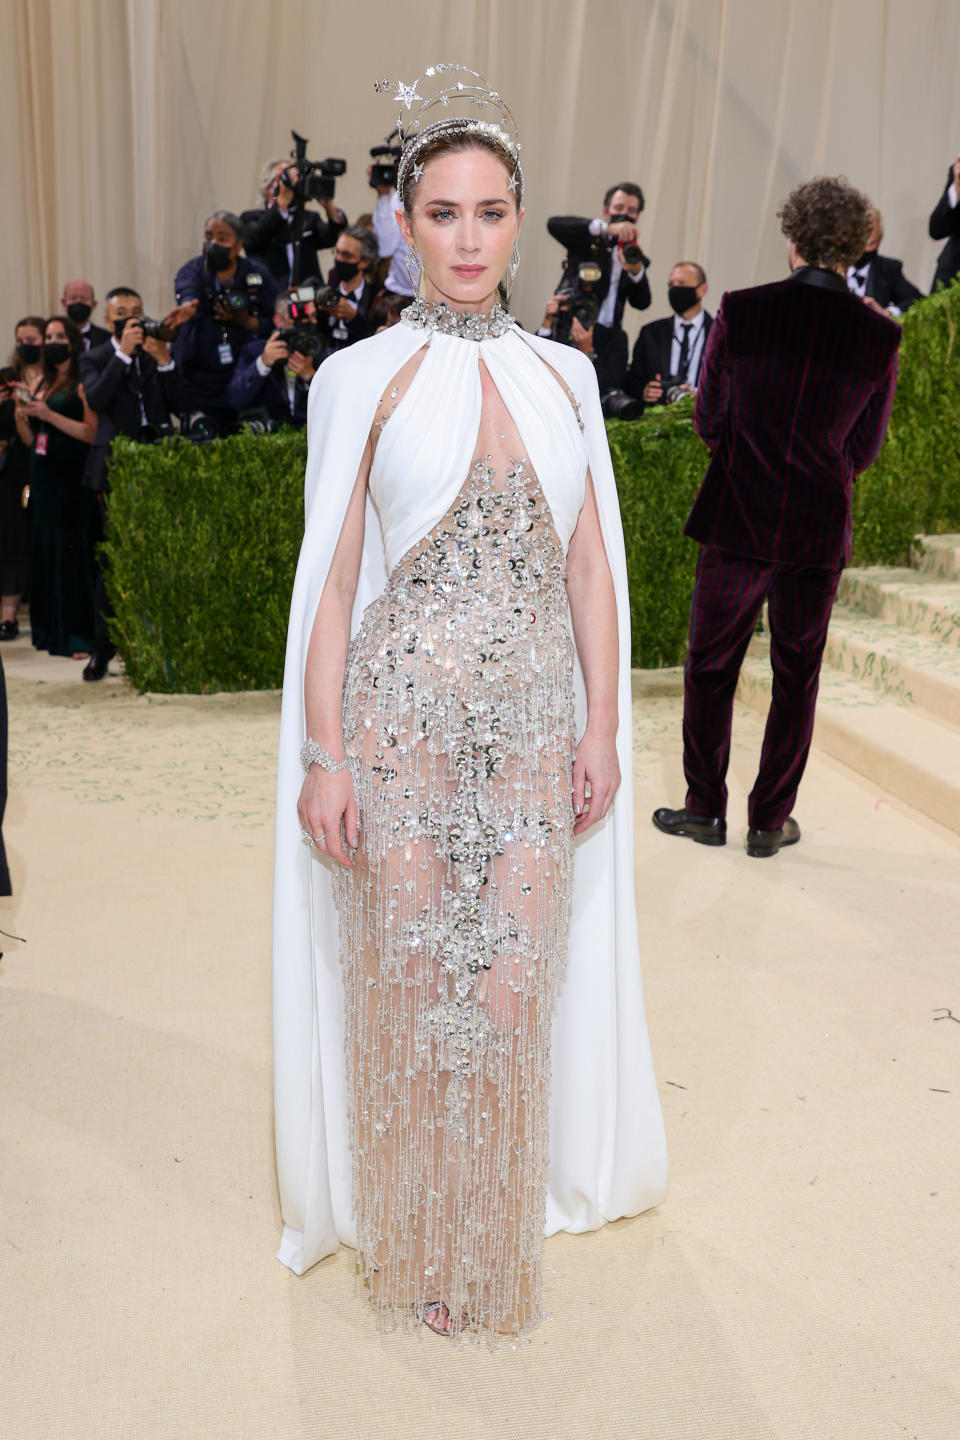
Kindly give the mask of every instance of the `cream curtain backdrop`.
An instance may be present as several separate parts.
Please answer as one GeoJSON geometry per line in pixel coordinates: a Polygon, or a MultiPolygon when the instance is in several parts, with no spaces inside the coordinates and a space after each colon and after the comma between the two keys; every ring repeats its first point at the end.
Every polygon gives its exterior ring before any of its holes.
{"type": "Polygon", "coordinates": [[[948,163],[960,149],[960,4],[955,0],[459,0],[371,0],[360,8],[335,0],[0,0],[0,101],[4,247],[0,355],[20,314],[54,309],[66,278],[89,277],[100,295],[118,281],[141,288],[149,314],[170,306],[175,269],[199,249],[203,219],[214,207],[241,210],[257,203],[256,177],[263,160],[288,153],[291,126],[310,138],[312,156],[343,155],[350,166],[337,194],[351,218],[372,206],[365,176],[368,149],[391,129],[395,107],[371,88],[376,77],[410,80],[436,59],[460,60],[483,72],[513,106],[523,142],[528,211],[513,309],[527,326],[536,325],[560,272],[561,251],[544,230],[549,213],[597,214],[605,186],[619,179],[637,179],[648,197],[640,237],[652,259],[653,317],[665,313],[666,275],[676,258],[696,258],[708,269],[714,306],[722,290],[778,278],[785,268],[775,209],[794,183],[817,172],[844,172],[879,204],[887,220],[886,250],[905,259],[907,274],[926,292],[937,248],[926,236],[926,220],[942,189],[948,163]]]}

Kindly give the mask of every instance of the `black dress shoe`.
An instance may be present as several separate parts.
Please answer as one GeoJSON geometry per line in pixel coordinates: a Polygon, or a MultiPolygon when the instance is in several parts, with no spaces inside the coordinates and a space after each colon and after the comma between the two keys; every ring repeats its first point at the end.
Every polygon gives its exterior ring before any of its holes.
{"type": "Polygon", "coordinates": [[[92,682],[101,680],[107,673],[109,660],[101,659],[94,655],[90,659],[85,666],[82,673],[83,680],[92,682]]]}
{"type": "Polygon", "coordinates": [[[692,839],[697,843],[712,846],[723,846],[726,842],[726,821],[722,818],[713,818],[691,815],[683,808],[674,810],[666,808],[659,808],[653,814],[652,819],[655,826],[663,833],[692,839]]]}
{"type": "Polygon", "coordinates": [[[0,640],[13,640],[19,636],[19,622],[15,619],[11,621],[4,621],[0,622],[0,640]]]}
{"type": "Polygon", "coordinates": [[[750,828],[747,835],[747,854],[755,858],[764,858],[775,855],[784,846],[795,844],[802,838],[800,828],[794,817],[788,817],[781,828],[767,831],[750,828]]]}

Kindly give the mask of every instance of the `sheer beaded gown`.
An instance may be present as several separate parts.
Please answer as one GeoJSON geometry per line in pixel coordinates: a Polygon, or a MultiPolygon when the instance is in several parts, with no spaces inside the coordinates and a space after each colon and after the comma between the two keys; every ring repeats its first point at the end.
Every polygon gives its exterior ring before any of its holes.
{"type": "MultiPolygon", "coordinates": [[[[481,359],[482,405],[476,455],[456,497],[440,521],[403,553],[351,641],[346,668],[342,726],[362,823],[354,869],[335,873],[345,988],[347,1076],[358,1261],[384,1324],[421,1316],[424,1305],[440,1300],[461,1332],[519,1335],[542,1317],[541,1259],[546,1205],[551,1011],[565,964],[573,862],[572,764],[575,744],[572,643],[563,548],[517,429],[481,359]]],[[[421,350],[384,393],[376,424],[370,492],[417,481],[398,467],[407,448],[399,431],[423,423],[423,410],[406,402],[424,355],[421,350]]]]}

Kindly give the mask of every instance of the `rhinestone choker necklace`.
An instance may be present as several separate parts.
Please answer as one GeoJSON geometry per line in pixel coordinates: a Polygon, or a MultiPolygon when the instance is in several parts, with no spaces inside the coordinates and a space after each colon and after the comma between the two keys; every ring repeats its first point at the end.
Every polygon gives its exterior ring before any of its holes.
{"type": "Polygon", "coordinates": [[[452,311],[445,302],[433,303],[416,299],[401,312],[401,319],[404,324],[416,328],[424,328],[431,332],[455,336],[477,342],[501,336],[515,323],[514,318],[496,301],[486,314],[452,311]]]}

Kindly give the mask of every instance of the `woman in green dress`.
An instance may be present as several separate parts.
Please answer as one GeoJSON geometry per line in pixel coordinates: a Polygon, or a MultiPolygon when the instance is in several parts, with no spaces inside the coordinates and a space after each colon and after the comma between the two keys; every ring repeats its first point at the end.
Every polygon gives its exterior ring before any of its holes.
{"type": "Polygon", "coordinates": [[[83,343],[78,329],[67,317],[54,316],[45,323],[43,379],[33,399],[16,406],[16,422],[21,439],[31,447],[30,485],[33,516],[30,613],[34,647],[78,659],[88,659],[93,643],[95,567],[93,493],[81,485],[89,447],[96,433],[97,417],[87,404],[79,381],[78,362],[83,343]]]}

